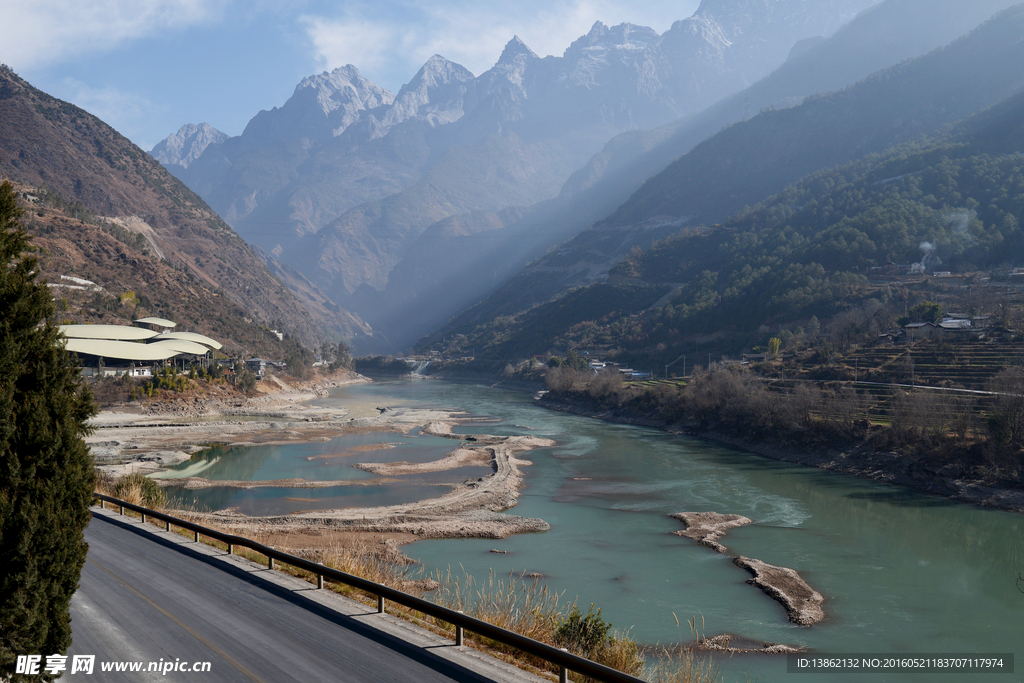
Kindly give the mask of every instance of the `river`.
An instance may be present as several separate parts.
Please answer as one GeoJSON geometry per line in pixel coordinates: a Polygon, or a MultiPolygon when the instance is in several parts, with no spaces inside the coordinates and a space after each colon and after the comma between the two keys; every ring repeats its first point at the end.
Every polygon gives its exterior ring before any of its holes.
{"type": "MultiPolygon", "coordinates": [[[[1024,592],[1018,589],[1017,575],[1024,571],[1024,519],[1019,514],[973,507],[901,488],[773,461],[710,442],[544,410],[525,395],[469,385],[420,380],[380,382],[339,388],[321,402],[371,401],[381,405],[454,408],[494,420],[461,428],[462,433],[529,434],[555,439],[557,446],[530,452],[525,488],[513,513],[547,520],[552,530],[500,540],[432,540],[405,546],[404,551],[430,570],[453,568],[486,580],[489,570],[501,575],[540,572],[565,603],[577,600],[583,611],[592,603],[602,609],[602,617],[644,644],[670,645],[692,639],[685,621],[695,615],[709,637],[726,632],[749,638],[806,647],[815,653],[1012,653],[1024,643],[1024,592]],[[750,574],[732,565],[730,558],[671,533],[682,526],[667,515],[684,511],[711,511],[747,515],[756,523],[730,531],[721,541],[733,553],[796,569],[824,597],[825,620],[810,628],[792,626],[780,605],[746,582],[750,574]]],[[[725,681],[829,681],[1024,680],[1022,675],[897,674],[877,673],[790,674],[785,656],[742,655],[719,661],[725,681]]],[[[393,459],[394,450],[363,454],[370,460],[393,459]]]]}

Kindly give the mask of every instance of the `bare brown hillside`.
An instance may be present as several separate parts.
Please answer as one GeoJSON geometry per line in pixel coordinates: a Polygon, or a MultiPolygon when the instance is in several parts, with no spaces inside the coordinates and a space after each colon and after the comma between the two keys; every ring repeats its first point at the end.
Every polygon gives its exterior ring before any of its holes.
{"type": "Polygon", "coordinates": [[[57,305],[56,322],[64,323],[130,324],[139,317],[154,315],[175,320],[179,329],[208,335],[224,343],[223,353],[235,357],[263,356],[274,359],[282,359],[301,354],[296,338],[281,340],[266,326],[227,296],[223,290],[212,288],[190,271],[160,258],[139,234],[91,216],[74,217],[59,207],[55,207],[40,188],[16,183],[15,187],[25,212],[21,222],[38,252],[41,278],[49,283],[57,305]]]}
{"type": "MultiPolygon", "coordinates": [[[[116,218],[124,229],[143,236],[151,254],[168,268],[186,273],[198,286],[232,301],[252,320],[277,325],[309,347],[324,339],[328,327],[351,336],[359,321],[341,312],[333,320],[315,321],[291,291],[272,275],[254,250],[199,198],[146,153],[96,117],[75,106],[52,97],[32,87],[7,68],[0,68],[0,174],[16,182],[42,189],[52,205],[59,205],[71,216],[116,218]]],[[[119,260],[125,270],[121,278],[145,280],[163,270],[148,261],[133,260],[119,260]]],[[[201,313],[208,298],[199,295],[194,307],[201,313]]],[[[52,227],[70,227],[57,220],[52,227]]],[[[83,248],[81,255],[95,253],[89,248],[83,248]]],[[[104,261],[106,269],[118,261],[104,261]]],[[[78,238],[70,240],[84,246],[78,238]]]]}

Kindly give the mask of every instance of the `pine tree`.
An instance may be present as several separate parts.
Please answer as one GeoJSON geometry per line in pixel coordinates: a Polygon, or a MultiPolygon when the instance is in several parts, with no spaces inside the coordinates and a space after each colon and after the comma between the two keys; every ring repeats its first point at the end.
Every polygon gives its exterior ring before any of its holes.
{"type": "MultiPolygon", "coordinates": [[[[58,329],[49,320],[56,308],[47,286],[36,281],[38,260],[27,253],[31,246],[19,223],[21,214],[12,185],[6,180],[0,186],[0,559],[0,679],[13,674],[17,656],[64,654],[71,642],[69,604],[78,584],[87,549],[82,532],[90,519],[89,504],[95,476],[84,437],[88,432],[86,421],[97,412],[90,393],[81,383],[75,361],[63,349],[58,329]]],[[[45,674],[31,680],[53,680],[45,674]]],[[[12,681],[30,677],[12,676],[12,681]]]]}

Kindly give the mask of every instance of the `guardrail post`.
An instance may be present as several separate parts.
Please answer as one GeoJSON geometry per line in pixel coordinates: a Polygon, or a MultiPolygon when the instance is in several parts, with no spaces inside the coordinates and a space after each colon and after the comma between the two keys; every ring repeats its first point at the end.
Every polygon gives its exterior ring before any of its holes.
{"type": "MultiPolygon", "coordinates": [[[[460,625],[456,625],[456,630],[455,645],[458,647],[462,647],[464,643],[464,628],[460,625]]],[[[463,611],[459,610],[458,611],[459,614],[463,614],[463,611]]]]}
{"type": "Polygon", "coordinates": [[[274,570],[274,559],[272,556],[268,556],[268,568],[272,570],[273,568],[274,570]]]}
{"type": "Polygon", "coordinates": [[[124,514],[124,508],[122,504],[120,507],[119,505],[119,514],[123,516],[124,514]]]}
{"type": "MultiPolygon", "coordinates": [[[[317,588],[319,589],[323,589],[324,587],[324,575],[322,574],[318,574],[317,577],[317,588]]],[[[324,563],[317,563],[321,565],[324,563]]]]}
{"type": "Polygon", "coordinates": [[[166,522],[166,531],[168,531],[169,533],[171,525],[169,520],[167,521],[166,522]]]}
{"type": "MultiPolygon", "coordinates": [[[[559,665],[559,683],[569,683],[568,673],[568,669],[563,665],[559,665]]],[[[567,648],[559,648],[563,652],[568,652],[567,648]]]]}
{"type": "Polygon", "coordinates": [[[385,613],[385,600],[383,595],[378,595],[377,600],[377,609],[378,613],[385,613]]]}
{"type": "Polygon", "coordinates": [[[199,533],[200,532],[196,531],[194,533],[194,542],[198,543],[199,541],[199,533]]]}
{"type": "Polygon", "coordinates": [[[233,554],[233,544],[229,544],[231,543],[227,544],[227,552],[229,555],[233,554]]]}
{"type": "Polygon", "coordinates": [[[142,513],[142,523],[145,524],[147,520],[147,515],[144,513],[142,513]]]}

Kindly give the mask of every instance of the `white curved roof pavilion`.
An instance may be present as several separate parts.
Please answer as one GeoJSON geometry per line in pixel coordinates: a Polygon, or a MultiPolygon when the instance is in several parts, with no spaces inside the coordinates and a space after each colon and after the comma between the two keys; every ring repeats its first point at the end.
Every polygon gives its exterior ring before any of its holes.
{"type": "Polygon", "coordinates": [[[65,349],[70,352],[91,355],[114,360],[139,361],[158,361],[167,360],[181,354],[178,350],[156,344],[143,344],[119,340],[70,338],[66,340],[65,349]]]}
{"type": "Polygon", "coordinates": [[[157,317],[145,317],[134,321],[135,323],[148,324],[154,325],[165,328],[172,328],[176,327],[176,323],[169,320],[157,317]]]}
{"type": "Polygon", "coordinates": [[[158,336],[158,333],[151,330],[132,326],[95,324],[97,325],[59,325],[60,332],[66,337],[72,339],[115,340],[122,341],[137,341],[148,340],[158,336]]]}
{"type": "Polygon", "coordinates": [[[208,347],[198,343],[181,339],[163,339],[154,341],[147,346],[159,346],[165,348],[174,350],[180,353],[194,355],[203,356],[211,351],[208,347]]]}
{"type": "Polygon", "coordinates": [[[220,342],[201,334],[189,332],[172,332],[159,335],[152,339],[153,342],[166,340],[170,339],[175,340],[183,340],[203,345],[212,350],[220,350],[223,346],[220,342]]]}

